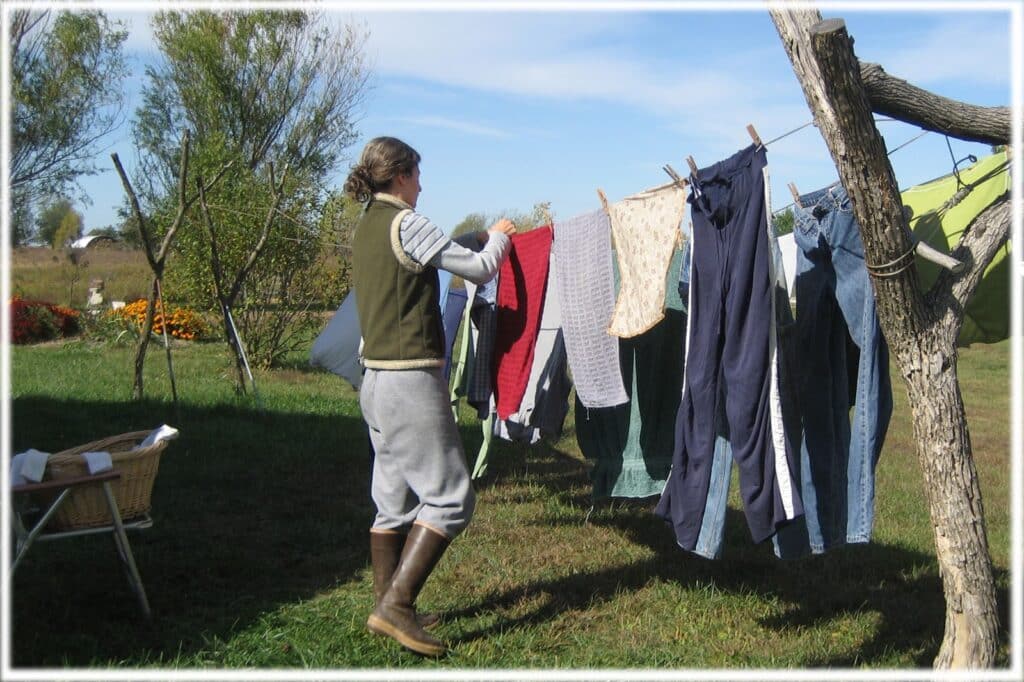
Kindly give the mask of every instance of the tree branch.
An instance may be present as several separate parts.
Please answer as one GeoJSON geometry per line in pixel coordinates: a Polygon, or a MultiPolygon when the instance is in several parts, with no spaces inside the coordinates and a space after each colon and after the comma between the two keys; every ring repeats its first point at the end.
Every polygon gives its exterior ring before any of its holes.
{"type": "MultiPolygon", "coordinates": [[[[984,210],[970,224],[960,242],[951,255],[965,263],[966,269],[959,275],[943,271],[931,288],[930,295],[940,296],[935,292],[948,292],[943,299],[954,304],[946,306],[946,315],[955,341],[963,322],[963,311],[980,283],[985,272],[1000,248],[1009,240],[1012,211],[1011,195],[1007,193],[984,210]]],[[[942,306],[944,300],[937,300],[935,305],[942,306]]]]}
{"type": "Polygon", "coordinates": [[[213,273],[215,292],[219,302],[224,306],[225,302],[223,295],[223,271],[219,256],[219,250],[214,227],[206,199],[206,189],[203,185],[202,177],[198,176],[196,182],[199,202],[204,225],[210,238],[211,254],[211,265],[213,273]]]}
{"type": "Polygon", "coordinates": [[[991,144],[1009,144],[1011,136],[1010,107],[985,107],[968,104],[932,93],[886,73],[880,65],[867,62],[860,62],[860,74],[872,108],[876,112],[916,125],[924,129],[953,136],[960,139],[991,144]]]}
{"type": "MultiPolygon", "coordinates": [[[[175,232],[179,229],[188,211],[199,197],[198,193],[190,197],[186,197],[184,189],[179,191],[179,208],[174,220],[165,237],[158,259],[162,263],[168,251],[175,232]]],[[[206,191],[212,188],[233,165],[234,159],[223,165],[209,182],[204,185],[206,191]]],[[[184,186],[186,182],[186,170],[189,138],[186,130],[186,135],[183,147],[183,163],[179,179],[179,183],[184,186]]]]}
{"type": "Polygon", "coordinates": [[[249,272],[255,264],[266,244],[279,207],[284,195],[283,188],[288,172],[287,164],[283,171],[279,182],[275,186],[273,164],[269,164],[270,182],[274,198],[272,204],[268,210],[259,240],[250,253],[247,260],[237,272],[227,300],[233,303],[241,289],[249,272]]]}
{"type": "Polygon", "coordinates": [[[162,270],[165,258],[175,235],[182,223],[188,208],[186,201],[186,188],[190,141],[190,134],[187,128],[184,133],[181,158],[179,167],[178,188],[178,211],[173,222],[165,234],[160,250],[157,255],[156,260],[162,270]]]}
{"type": "Polygon", "coordinates": [[[128,196],[132,211],[136,218],[137,226],[144,249],[147,260],[154,273],[157,272],[158,266],[153,254],[147,227],[140,206],[137,196],[122,166],[117,153],[112,153],[111,156],[116,170],[121,178],[122,184],[128,196]]]}

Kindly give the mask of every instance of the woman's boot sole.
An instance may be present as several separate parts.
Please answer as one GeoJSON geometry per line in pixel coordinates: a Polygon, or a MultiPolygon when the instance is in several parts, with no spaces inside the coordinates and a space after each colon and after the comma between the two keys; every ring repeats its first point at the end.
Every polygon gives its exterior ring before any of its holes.
{"type": "Polygon", "coordinates": [[[443,655],[446,651],[446,647],[434,645],[409,637],[405,632],[371,613],[367,621],[367,626],[369,630],[377,634],[390,637],[408,649],[425,656],[437,657],[443,655]]]}

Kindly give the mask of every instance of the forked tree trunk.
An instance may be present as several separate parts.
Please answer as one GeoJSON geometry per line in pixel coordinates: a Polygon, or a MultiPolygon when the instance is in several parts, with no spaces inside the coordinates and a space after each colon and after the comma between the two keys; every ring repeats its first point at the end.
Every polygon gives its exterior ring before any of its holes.
{"type": "Polygon", "coordinates": [[[210,213],[201,176],[197,178],[197,195],[199,199],[202,218],[210,243],[210,263],[213,276],[214,289],[221,311],[225,333],[225,338],[234,357],[237,372],[236,393],[242,394],[246,393],[244,372],[246,361],[241,340],[233,322],[231,311],[241,292],[246,279],[265,248],[284,196],[283,189],[289,170],[286,164],[279,181],[275,180],[275,176],[273,163],[267,163],[268,176],[273,199],[269,207],[257,241],[248,254],[244,263],[235,274],[234,280],[229,284],[220,258],[216,227],[210,213]]]}
{"type": "Polygon", "coordinates": [[[962,324],[964,306],[1009,230],[1009,203],[1006,197],[989,208],[970,225],[954,254],[968,265],[960,274],[943,273],[926,297],[918,288],[909,231],[885,145],[874,124],[871,109],[850,39],[841,20],[822,21],[818,11],[771,9],[772,16],[818,126],[831,152],[861,228],[867,264],[878,265],[896,263],[884,277],[872,276],[880,324],[906,386],[933,529],[937,557],[945,594],[946,617],[944,638],[934,664],[936,668],[985,668],[995,664],[998,638],[997,604],[981,495],[957,373],[956,340],[962,324]]]}

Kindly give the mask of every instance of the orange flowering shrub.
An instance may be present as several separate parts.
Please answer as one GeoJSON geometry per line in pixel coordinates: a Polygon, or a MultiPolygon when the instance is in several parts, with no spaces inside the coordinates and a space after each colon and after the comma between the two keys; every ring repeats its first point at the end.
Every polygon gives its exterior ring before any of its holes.
{"type": "MultiPolygon", "coordinates": [[[[159,302],[157,302],[154,314],[152,333],[163,336],[165,324],[168,334],[178,339],[187,340],[195,340],[203,336],[208,332],[205,322],[197,312],[188,308],[170,307],[166,316],[159,302]]],[[[147,305],[146,299],[138,299],[118,309],[109,311],[108,315],[114,316],[133,324],[141,331],[145,321],[147,305]]]]}

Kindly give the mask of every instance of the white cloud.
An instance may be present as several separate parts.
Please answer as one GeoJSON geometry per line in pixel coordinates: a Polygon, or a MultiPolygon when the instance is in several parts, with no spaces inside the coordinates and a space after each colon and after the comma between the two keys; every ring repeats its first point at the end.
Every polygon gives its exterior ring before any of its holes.
{"type": "Polygon", "coordinates": [[[414,125],[452,130],[470,135],[478,136],[504,138],[511,137],[509,132],[498,128],[437,116],[421,116],[417,117],[397,117],[392,120],[414,125]]]}
{"type": "MultiPolygon", "coordinates": [[[[662,120],[666,128],[704,139],[709,145],[735,140],[747,123],[755,123],[765,136],[800,124],[808,115],[798,85],[788,70],[771,72],[766,64],[786,64],[782,48],[774,44],[752,46],[741,54],[732,49],[702,56],[700,63],[688,63],[677,56],[686,52],[686,43],[651,45],[636,40],[636,35],[681,13],[584,12],[394,11],[345,12],[326,9],[328,21],[336,25],[352,22],[369,30],[366,52],[378,83],[387,88],[406,87],[421,90],[436,85],[493,95],[567,102],[587,101],[622,105],[662,120]]],[[[497,137],[509,134],[488,124],[423,112],[418,124],[457,130],[470,135],[497,137]]],[[[111,17],[132,22],[128,50],[154,51],[149,22],[152,12],[110,12],[111,17]]],[[[776,40],[773,32],[765,40],[776,40]]]]}
{"type": "MultiPolygon", "coordinates": [[[[661,118],[669,126],[686,128],[691,134],[731,138],[747,123],[758,121],[768,131],[782,128],[807,115],[796,81],[781,83],[759,72],[764,53],[709,55],[696,65],[674,58],[672,45],[649,46],[634,40],[625,48],[621,36],[668,15],[617,13],[468,13],[369,13],[357,17],[371,31],[367,48],[378,77],[407,78],[499,95],[559,100],[568,102],[588,100],[626,106],[661,118]],[[776,95],[788,86],[791,99],[780,102],[776,95]],[[708,116],[709,111],[722,111],[723,115],[708,116]]],[[[776,61],[786,59],[781,48],[770,53],[776,61]]]]}

